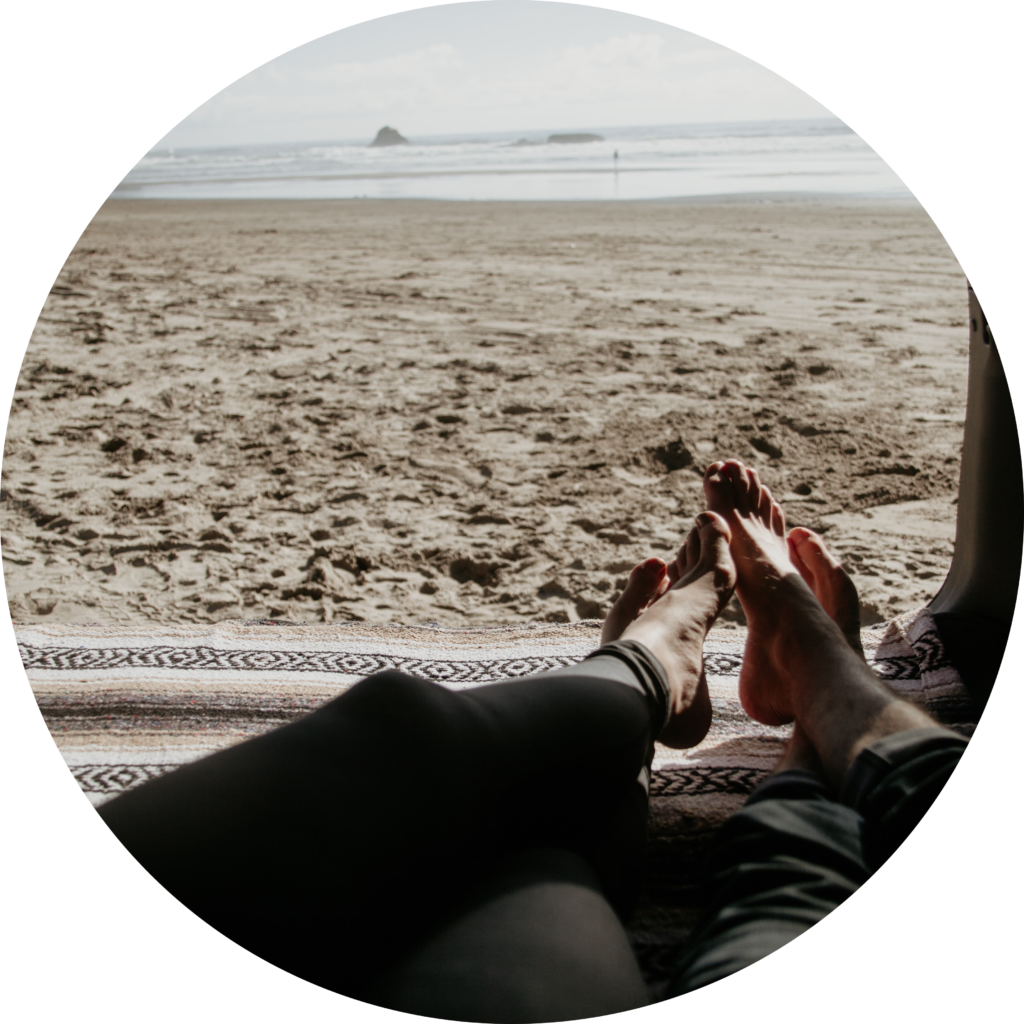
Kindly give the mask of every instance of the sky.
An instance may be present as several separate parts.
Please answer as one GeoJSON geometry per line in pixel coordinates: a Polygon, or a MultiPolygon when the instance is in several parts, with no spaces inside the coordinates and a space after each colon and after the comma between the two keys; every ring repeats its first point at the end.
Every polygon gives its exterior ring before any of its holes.
{"type": "Polygon", "coordinates": [[[764,67],[706,39],[648,19],[579,5],[515,0],[494,0],[427,8],[370,21],[317,39],[259,67],[204,103],[163,138],[157,148],[226,146],[267,143],[372,139],[382,124],[392,125],[408,137],[485,132],[526,131],[828,117],[830,111],[764,67]]]}

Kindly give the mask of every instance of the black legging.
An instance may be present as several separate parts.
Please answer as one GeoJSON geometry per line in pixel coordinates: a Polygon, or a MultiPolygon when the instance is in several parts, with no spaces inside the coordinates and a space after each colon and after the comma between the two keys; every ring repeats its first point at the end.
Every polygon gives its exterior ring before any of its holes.
{"type": "MultiPolygon", "coordinates": [[[[298,722],[175,771],[102,806],[100,813],[129,850],[179,899],[226,935],[274,964],[335,991],[423,1016],[520,1024],[597,1016],[643,1005],[649,997],[621,924],[639,894],[646,837],[647,777],[654,737],[665,722],[668,704],[665,671],[640,644],[618,641],[577,666],[530,678],[456,693],[395,671],[377,674],[298,722]]],[[[839,800],[810,772],[787,772],[770,778],[719,831],[708,855],[705,920],[679,954],[668,995],[678,995],[715,981],[765,956],[814,924],[857,889],[919,821],[959,760],[966,741],[945,729],[929,728],[890,736],[863,751],[849,771],[839,800]]]]}
{"type": "Polygon", "coordinates": [[[380,672],[297,722],[179,769],[104,805],[99,812],[132,854],[171,892],[207,922],[254,953],[303,978],[345,994],[426,1015],[472,1020],[557,1020],[604,1014],[645,1004],[649,997],[621,924],[639,894],[646,841],[646,771],[668,708],[665,671],[642,645],[618,641],[578,665],[535,677],[455,692],[395,671],[380,672]]]}

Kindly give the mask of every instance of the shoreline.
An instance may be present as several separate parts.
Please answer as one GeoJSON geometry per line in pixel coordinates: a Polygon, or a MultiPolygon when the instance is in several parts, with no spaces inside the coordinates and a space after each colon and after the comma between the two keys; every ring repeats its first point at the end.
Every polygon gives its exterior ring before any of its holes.
{"type": "Polygon", "coordinates": [[[192,197],[170,198],[140,196],[118,193],[143,189],[149,185],[132,185],[125,188],[119,186],[105,202],[125,200],[158,203],[352,203],[420,203],[462,205],[540,205],[545,206],[563,204],[573,206],[590,204],[596,206],[654,204],[678,205],[682,204],[743,205],[819,203],[823,205],[870,204],[905,206],[922,210],[919,202],[908,189],[905,194],[871,193],[760,192],[748,193],[723,193],[654,198],[610,199],[438,199],[427,197],[192,197]]]}

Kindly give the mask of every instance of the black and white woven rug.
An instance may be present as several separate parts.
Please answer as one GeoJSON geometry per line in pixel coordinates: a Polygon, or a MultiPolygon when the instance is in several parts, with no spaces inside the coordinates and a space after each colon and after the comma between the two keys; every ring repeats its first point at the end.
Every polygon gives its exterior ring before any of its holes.
{"type": "MultiPolygon", "coordinates": [[[[360,623],[301,625],[235,621],[206,626],[129,628],[83,625],[31,625],[16,630],[22,659],[43,715],[69,767],[94,805],[195,759],[295,719],[338,695],[363,677],[385,668],[396,668],[457,690],[573,664],[599,645],[600,622],[459,629],[431,626],[373,626],[360,623]]],[[[738,703],[738,678],[745,638],[743,631],[713,630],[705,643],[705,662],[714,711],[713,729],[700,745],[684,752],[658,747],[652,779],[648,877],[645,897],[631,924],[631,937],[651,986],[657,989],[669,951],[691,930],[698,913],[696,870],[709,836],[771,770],[790,731],[752,723],[738,703]]],[[[875,669],[904,697],[922,705],[940,721],[970,735],[973,717],[970,699],[943,650],[931,616],[923,610],[862,633],[866,652],[875,669]]]]}

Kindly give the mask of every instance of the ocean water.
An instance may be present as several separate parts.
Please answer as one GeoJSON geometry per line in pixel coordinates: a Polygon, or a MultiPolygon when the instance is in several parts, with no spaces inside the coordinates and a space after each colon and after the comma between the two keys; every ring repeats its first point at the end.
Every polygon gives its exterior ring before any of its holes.
{"type": "Polygon", "coordinates": [[[371,149],[367,140],[193,149],[155,149],[145,156],[112,194],[117,198],[210,199],[420,198],[452,200],[625,200],[753,194],[889,197],[910,197],[908,190],[881,158],[841,121],[832,119],[622,128],[586,129],[604,139],[581,143],[548,143],[548,132],[519,132],[410,138],[410,145],[371,149]]]}

